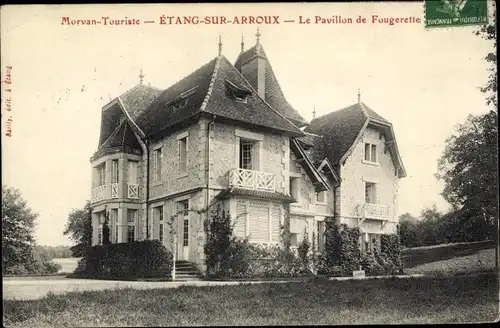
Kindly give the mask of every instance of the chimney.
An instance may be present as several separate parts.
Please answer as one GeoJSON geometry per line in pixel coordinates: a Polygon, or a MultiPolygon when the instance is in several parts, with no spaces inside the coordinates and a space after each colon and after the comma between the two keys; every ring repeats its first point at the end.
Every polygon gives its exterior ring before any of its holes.
{"type": "Polygon", "coordinates": [[[267,60],[262,50],[260,43],[260,33],[258,28],[256,35],[257,38],[253,53],[249,55],[248,59],[241,63],[239,69],[242,74],[252,86],[258,93],[261,98],[265,99],[265,80],[267,60]]]}

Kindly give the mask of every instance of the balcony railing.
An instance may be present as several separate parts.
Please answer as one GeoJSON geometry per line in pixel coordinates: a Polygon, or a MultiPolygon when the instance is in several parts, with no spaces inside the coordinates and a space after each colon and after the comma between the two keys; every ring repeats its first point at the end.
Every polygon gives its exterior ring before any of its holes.
{"type": "Polygon", "coordinates": [[[365,203],[363,207],[363,210],[364,218],[373,219],[379,219],[386,220],[388,219],[390,214],[390,210],[389,206],[376,204],[365,203]]]}
{"type": "Polygon", "coordinates": [[[111,186],[111,198],[118,198],[118,183],[112,183],[111,186]]]}
{"type": "Polygon", "coordinates": [[[92,189],[91,196],[91,201],[92,203],[100,201],[106,198],[105,196],[106,190],[106,185],[103,185],[92,189]]]}
{"type": "Polygon", "coordinates": [[[138,184],[127,184],[127,197],[133,199],[138,199],[139,197],[139,188],[138,184]]]}
{"type": "Polygon", "coordinates": [[[275,191],[276,179],[274,174],[265,172],[236,168],[238,169],[233,169],[230,173],[230,186],[239,187],[249,189],[262,190],[271,191],[275,191]]]}
{"type": "Polygon", "coordinates": [[[119,183],[112,183],[93,188],[91,191],[91,203],[95,203],[104,200],[122,198],[135,199],[139,199],[139,184],[119,183]]]}

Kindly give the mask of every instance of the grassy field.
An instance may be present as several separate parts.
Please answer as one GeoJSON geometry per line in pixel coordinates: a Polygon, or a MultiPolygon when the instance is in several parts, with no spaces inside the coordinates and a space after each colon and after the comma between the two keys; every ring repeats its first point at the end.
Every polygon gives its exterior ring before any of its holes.
{"type": "Polygon", "coordinates": [[[405,269],[405,272],[409,274],[417,274],[445,276],[475,274],[483,272],[490,272],[495,270],[495,253],[494,249],[485,249],[470,255],[456,257],[448,259],[426,263],[405,269]]]}
{"type": "Polygon", "coordinates": [[[61,270],[60,268],[59,273],[69,273],[73,272],[77,268],[78,262],[81,258],[54,258],[52,261],[56,263],[61,265],[61,270]]]}
{"type": "Polygon", "coordinates": [[[114,326],[181,326],[204,325],[271,325],[344,324],[435,323],[492,322],[498,317],[499,293],[497,276],[491,274],[478,277],[474,277],[390,279],[351,281],[331,281],[318,279],[310,282],[294,282],[282,284],[243,285],[208,287],[181,287],[177,289],[125,290],[73,293],[58,296],[52,295],[33,301],[4,301],[3,322],[7,327],[114,326]]]}
{"type": "Polygon", "coordinates": [[[480,251],[488,249],[493,250],[494,255],[495,242],[491,241],[484,241],[482,242],[458,243],[443,244],[430,246],[409,248],[402,250],[401,254],[403,263],[405,268],[411,268],[422,264],[450,259],[458,257],[462,257],[478,253],[480,251]]]}

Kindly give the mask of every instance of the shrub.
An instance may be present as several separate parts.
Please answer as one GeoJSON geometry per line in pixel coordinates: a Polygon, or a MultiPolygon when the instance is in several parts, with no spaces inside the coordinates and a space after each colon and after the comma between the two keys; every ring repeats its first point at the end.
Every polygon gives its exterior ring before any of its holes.
{"type": "Polygon", "coordinates": [[[173,255],[157,240],[145,240],[126,243],[99,245],[88,248],[86,254],[80,263],[85,264],[75,271],[75,274],[96,278],[107,279],[116,279],[161,278],[170,277],[173,263],[173,255]]]}

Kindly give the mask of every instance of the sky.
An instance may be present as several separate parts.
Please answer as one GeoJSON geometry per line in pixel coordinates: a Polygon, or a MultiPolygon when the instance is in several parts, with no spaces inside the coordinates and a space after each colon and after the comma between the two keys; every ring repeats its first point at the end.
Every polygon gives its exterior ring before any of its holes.
{"type": "MultiPolygon", "coordinates": [[[[257,25],[214,24],[208,25],[159,25],[160,16],[212,16],[259,15],[280,16],[281,24],[260,25],[261,41],[288,101],[308,120],[313,119],[313,109],[319,116],[355,103],[360,88],[361,101],[392,122],[398,145],[408,176],[400,181],[399,214],[407,212],[417,216],[423,208],[434,205],[444,212],[449,207],[440,194],[444,185],[435,178],[438,160],[444,148],[446,139],[469,114],[480,114],[486,111],[485,96],[477,89],[487,82],[489,64],[482,58],[493,49],[493,43],[472,34],[479,27],[427,28],[422,24],[371,24],[371,14],[383,17],[424,17],[424,2],[402,3],[262,4],[82,5],[5,6],[1,8],[1,41],[2,81],[6,73],[6,66],[12,66],[11,75],[12,136],[5,137],[6,116],[2,105],[2,183],[19,189],[33,210],[39,214],[36,236],[40,245],[70,245],[70,240],[62,234],[68,214],[73,208],[81,208],[90,197],[91,179],[90,157],[97,150],[102,106],[140,82],[138,74],[143,69],[145,83],[164,89],[217,56],[219,33],[223,44],[223,53],[233,64],[239,54],[242,35],[247,49],[255,44],[257,25]],[[61,25],[62,17],[73,19],[99,19],[103,16],[119,19],[155,20],[153,25],[91,26],[61,25]],[[298,24],[299,16],[314,18],[318,15],[327,18],[338,15],[355,19],[360,15],[369,19],[367,24],[298,24]],[[296,23],[283,23],[284,19],[294,19],[296,23]]],[[[2,98],[8,97],[2,82],[2,98]]]]}

